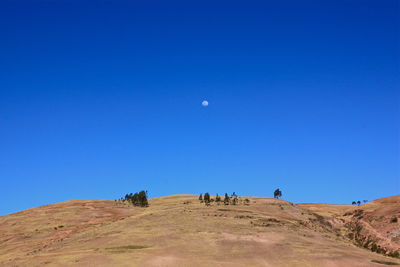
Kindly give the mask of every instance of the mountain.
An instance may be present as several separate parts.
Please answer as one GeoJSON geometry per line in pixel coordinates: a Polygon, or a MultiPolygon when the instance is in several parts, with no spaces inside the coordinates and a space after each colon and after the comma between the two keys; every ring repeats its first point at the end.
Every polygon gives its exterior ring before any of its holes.
{"type": "Polygon", "coordinates": [[[127,203],[105,200],[74,200],[30,209],[0,217],[0,266],[211,266],[373,266],[400,265],[400,259],[382,254],[390,254],[396,256],[395,252],[400,250],[400,204],[400,195],[377,200],[360,206],[320,204],[295,204],[282,200],[264,197],[240,197],[238,205],[217,205],[214,201],[209,207],[198,201],[198,196],[190,195],[174,195],[150,199],[150,206],[146,208],[132,206],[127,203]],[[245,198],[251,200],[247,204],[245,198]]]}

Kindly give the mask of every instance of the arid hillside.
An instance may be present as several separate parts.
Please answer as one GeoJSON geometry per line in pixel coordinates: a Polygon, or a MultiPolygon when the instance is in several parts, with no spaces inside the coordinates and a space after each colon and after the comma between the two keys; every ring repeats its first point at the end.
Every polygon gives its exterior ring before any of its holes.
{"type": "Polygon", "coordinates": [[[243,197],[238,205],[211,204],[207,206],[199,202],[196,195],[174,195],[151,199],[149,208],[142,208],[106,200],[76,200],[39,207],[0,217],[0,266],[192,266],[373,266],[400,265],[400,259],[383,255],[399,250],[400,224],[400,196],[378,200],[361,206],[317,204],[303,204],[297,205],[281,200],[271,198],[249,197],[250,203],[245,203],[243,197]],[[373,244],[385,251],[372,252],[373,244]]]}
{"type": "Polygon", "coordinates": [[[379,199],[360,206],[340,205],[318,204],[301,204],[297,206],[305,208],[322,216],[327,216],[331,221],[333,226],[338,229],[357,245],[382,254],[387,254],[399,252],[400,248],[400,195],[379,199]]]}

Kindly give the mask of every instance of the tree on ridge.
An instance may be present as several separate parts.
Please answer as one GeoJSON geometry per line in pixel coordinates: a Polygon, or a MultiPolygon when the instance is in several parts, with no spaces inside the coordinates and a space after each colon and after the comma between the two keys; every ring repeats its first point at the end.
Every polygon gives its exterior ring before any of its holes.
{"type": "Polygon", "coordinates": [[[282,193],[280,189],[279,188],[275,190],[274,193],[274,198],[275,198],[279,199],[282,195],[282,193]]]}

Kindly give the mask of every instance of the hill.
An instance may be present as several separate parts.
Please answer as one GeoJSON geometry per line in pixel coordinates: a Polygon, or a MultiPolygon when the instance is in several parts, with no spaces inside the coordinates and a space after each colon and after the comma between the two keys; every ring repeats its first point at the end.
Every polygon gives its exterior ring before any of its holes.
{"type": "Polygon", "coordinates": [[[372,252],[370,246],[374,243],[388,253],[399,249],[399,222],[393,222],[394,217],[400,217],[400,196],[377,200],[361,206],[318,204],[302,204],[296,205],[279,199],[256,197],[248,197],[250,204],[232,205],[216,205],[206,206],[198,201],[197,196],[191,195],[174,195],[150,199],[150,207],[143,208],[106,200],[82,200],[70,201],[39,207],[0,217],[0,266],[207,266],[211,265],[218,266],[383,266],[387,264],[400,265],[399,259],[372,252]]]}

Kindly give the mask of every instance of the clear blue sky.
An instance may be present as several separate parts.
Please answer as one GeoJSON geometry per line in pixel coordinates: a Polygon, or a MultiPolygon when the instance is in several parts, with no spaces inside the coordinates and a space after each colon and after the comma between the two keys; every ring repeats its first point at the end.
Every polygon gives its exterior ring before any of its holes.
{"type": "Polygon", "coordinates": [[[21,1],[2,0],[0,6],[0,215],[35,206],[73,199],[116,199],[128,192],[147,189],[151,197],[173,194],[223,193],[236,191],[239,195],[270,196],[278,186],[283,192],[283,198],[295,202],[349,203],[354,200],[370,200],[400,193],[400,92],[399,65],[400,1],[262,1],[263,4],[251,1],[187,1],[164,3],[146,0],[147,5],[133,1],[21,1]],[[205,98],[211,103],[207,108],[200,104],[205,98]]]}

